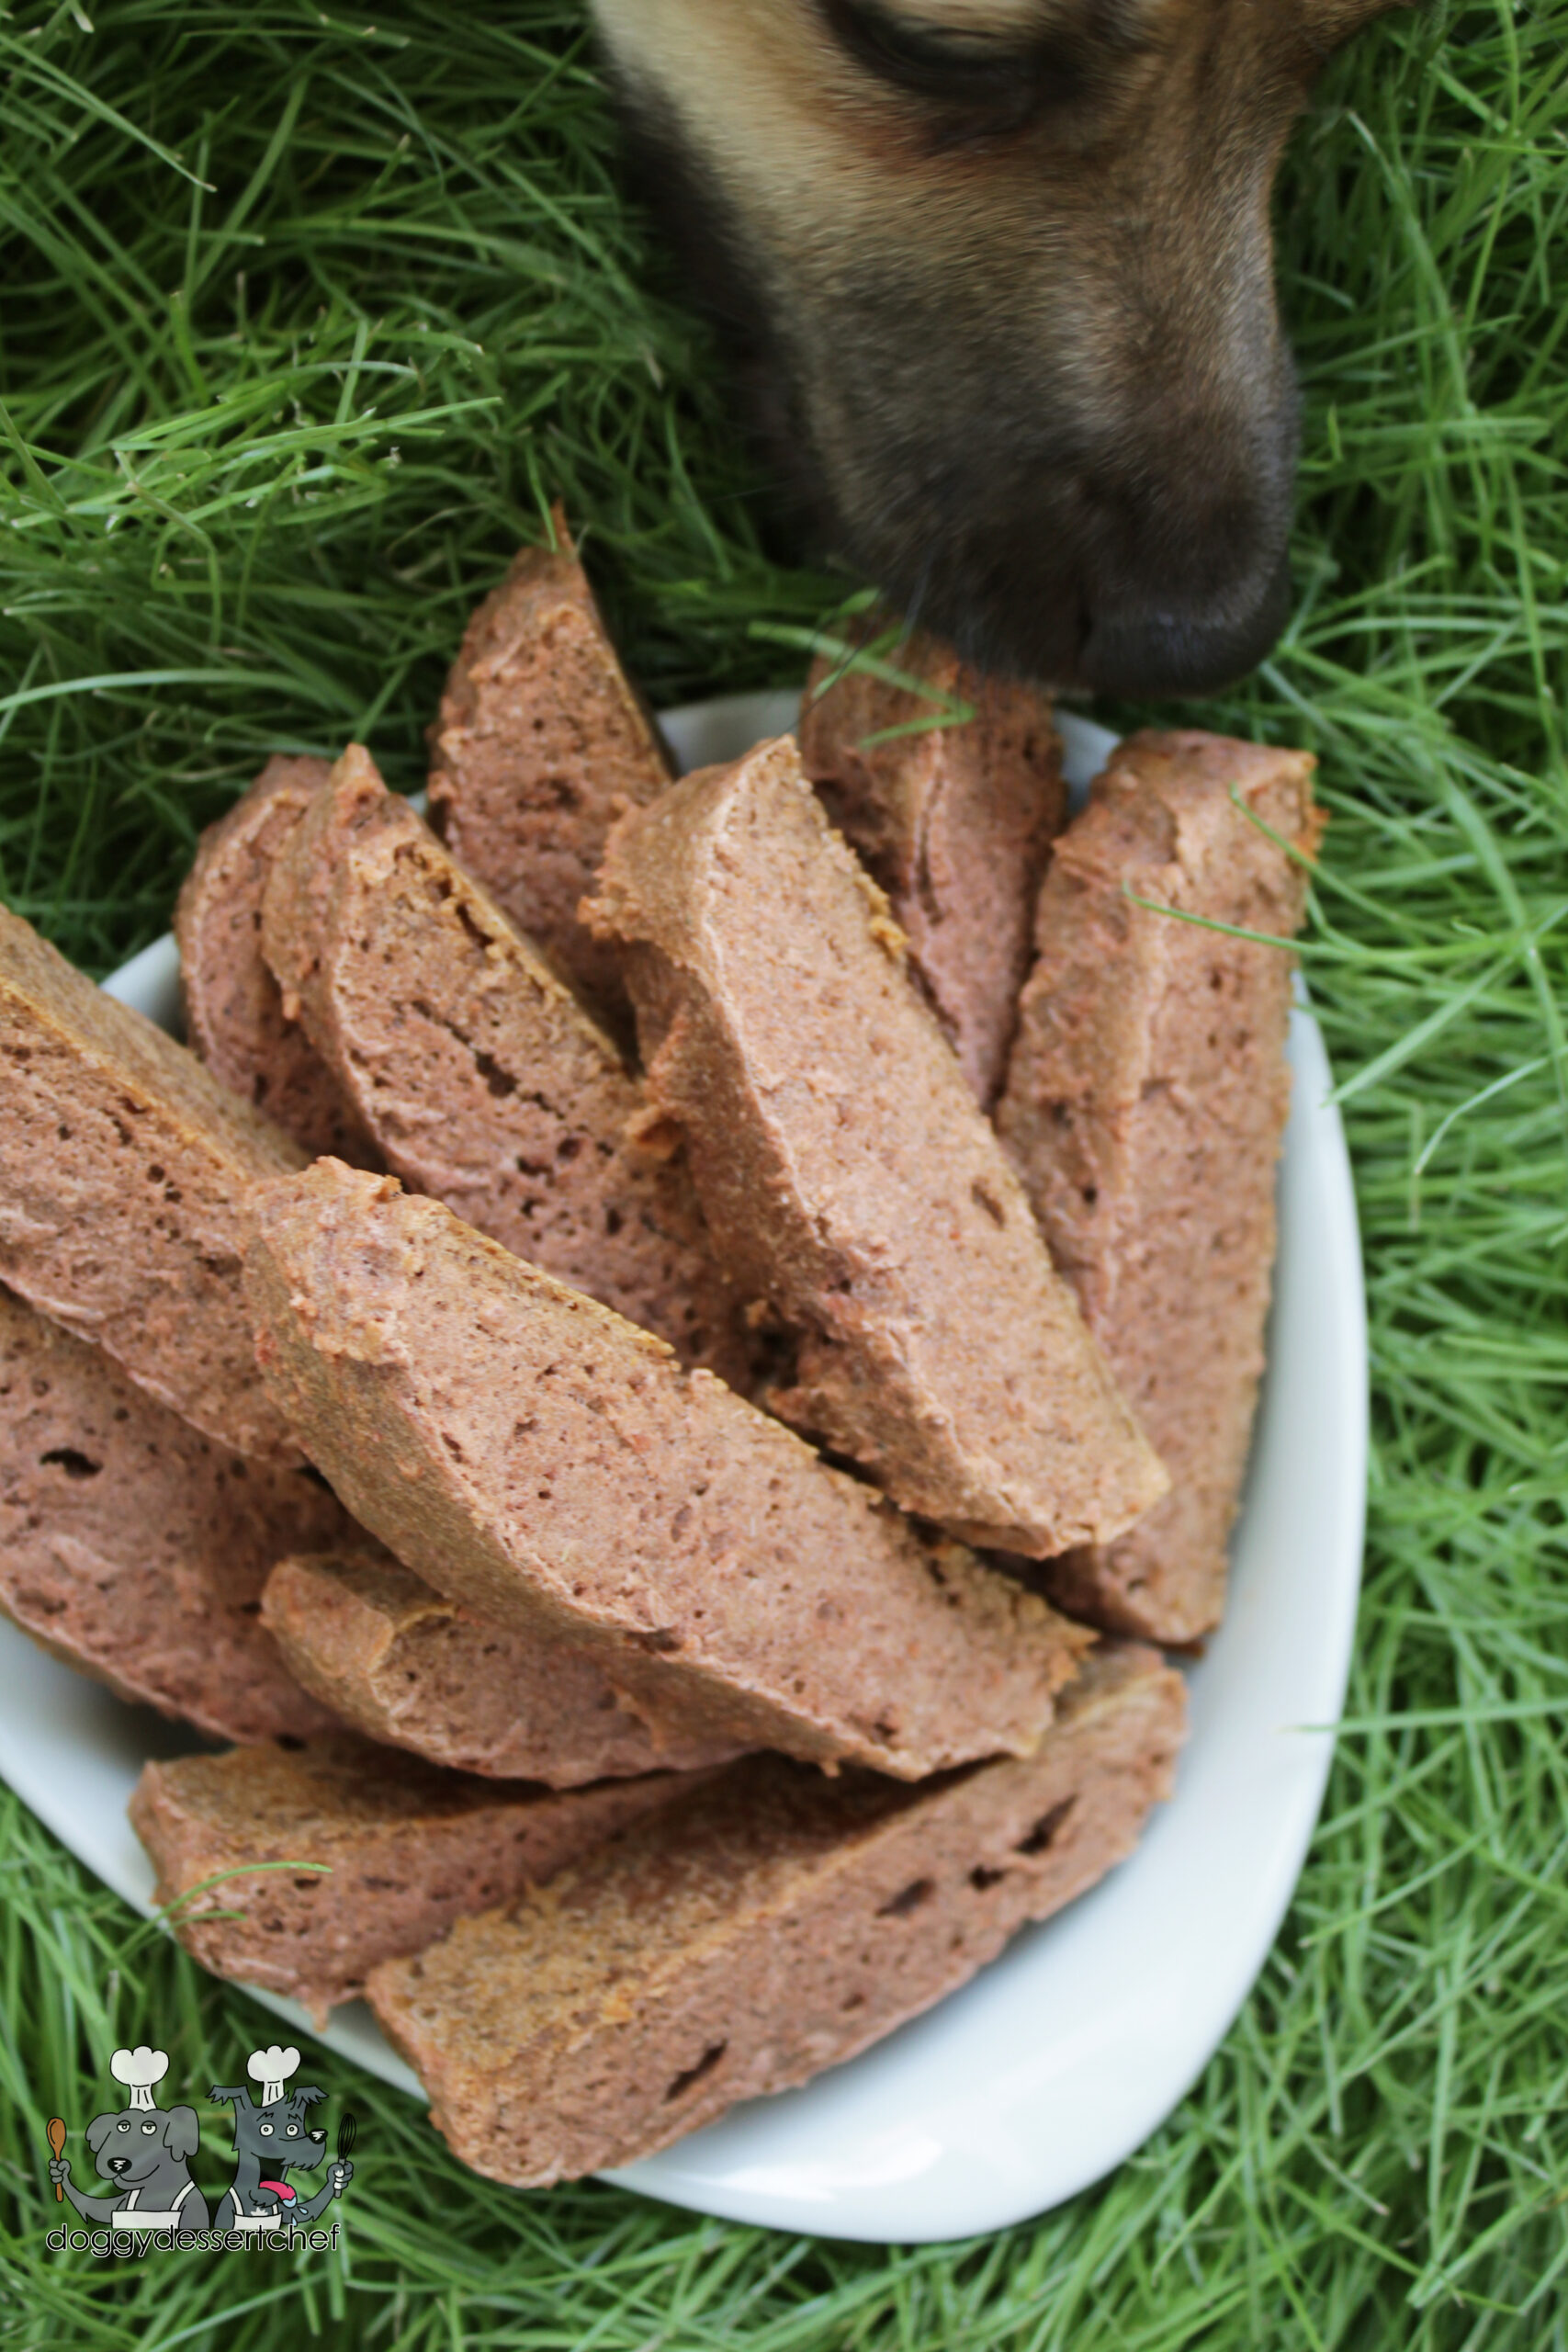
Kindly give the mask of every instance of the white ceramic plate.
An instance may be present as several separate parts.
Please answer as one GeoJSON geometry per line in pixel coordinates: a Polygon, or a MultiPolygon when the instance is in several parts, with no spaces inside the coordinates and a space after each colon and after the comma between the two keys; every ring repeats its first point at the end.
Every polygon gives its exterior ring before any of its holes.
{"type": "MultiPolygon", "coordinates": [[[[1347,1675],[1359,1579],[1367,1439],[1366,1344],[1359,1236],[1347,1153],[1318,1029],[1302,1008],[1290,1042],[1296,1085],[1280,1181],[1280,1244],[1268,1367],[1224,1627],[1190,1676],[1192,1724],[1175,1793],[1132,1859],[1057,1919],[1024,1932],[969,1985],[878,2046],[799,2091],[750,2103],[659,2156],[610,2177],[655,2197],[725,2217],[847,2238],[910,2242],[957,2238],[1012,2223],[1081,2190],[1134,2150],[1178,2102],[1222,2040],[1270,1948],[1302,1865],[1318,1812],[1347,1675]]],[[[190,1744],[150,1713],[126,1707],[0,1623],[0,1771],[64,1842],[131,1905],[149,1912],[152,1874],[123,1809],[144,1759],[190,1744]]],[[[665,728],[686,765],[728,757],[794,723],[794,696],[739,696],[673,714],[665,728]]],[[[121,969],[109,989],[168,1026],[178,1017],[175,945],[165,938],[121,969]]],[[[418,2096],[418,2086],[359,2004],[337,2011],[325,2044],[418,2096]]],[[[1103,729],[1066,718],[1069,777],[1082,787],[1112,742],[1103,729]]],[[[288,2003],[256,1996],[303,2034],[309,2021],[288,2003]]]]}

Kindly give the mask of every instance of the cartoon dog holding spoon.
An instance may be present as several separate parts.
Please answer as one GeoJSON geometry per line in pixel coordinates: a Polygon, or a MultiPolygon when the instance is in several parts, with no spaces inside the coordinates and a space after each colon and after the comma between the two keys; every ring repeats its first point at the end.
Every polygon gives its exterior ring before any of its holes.
{"type": "Polygon", "coordinates": [[[199,2141],[199,2122],[194,2109],[185,2104],[165,2111],[154,2105],[153,2089],[169,2069],[166,2053],[141,2044],[133,2049],[117,2049],[110,2057],[111,2073],[129,2093],[124,2109],[99,2114],[87,2125],[85,2139],[101,2177],[112,2185],[114,2194],[105,2197],[86,2196],[71,2181],[69,2159],[57,2155],[49,2165],[50,2177],[85,2220],[132,2230],[200,2231],[209,2225],[209,2208],[188,2168],[199,2141]]]}

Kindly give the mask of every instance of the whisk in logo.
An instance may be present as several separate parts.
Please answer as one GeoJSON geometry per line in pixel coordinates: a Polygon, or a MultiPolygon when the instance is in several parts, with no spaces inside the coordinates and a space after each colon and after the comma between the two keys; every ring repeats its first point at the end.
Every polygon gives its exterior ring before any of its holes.
{"type": "Polygon", "coordinates": [[[250,2053],[246,2069],[252,2087],[213,2086],[208,2101],[232,2107],[231,2175],[211,2205],[191,2167],[200,2146],[200,2124],[194,2106],[159,2107],[153,2095],[170,2066],[166,2052],[142,2045],[112,2052],[109,2070],[126,2093],[125,2104],[95,2116],[85,2128],[85,2148],[107,2194],[87,2194],[73,2179],[64,2120],[51,2119],[49,2175],[58,2201],[68,2201],[85,2227],[56,2226],[46,2240],[51,2249],[121,2256],[158,2250],[327,2250],[337,2245],[339,2225],[322,2226],[321,2219],[354,2177],[355,2115],[343,2113],[331,2157],[326,2129],[312,2119],[328,2094],[317,2085],[299,2083],[299,2050],[275,2044],[250,2053]]]}

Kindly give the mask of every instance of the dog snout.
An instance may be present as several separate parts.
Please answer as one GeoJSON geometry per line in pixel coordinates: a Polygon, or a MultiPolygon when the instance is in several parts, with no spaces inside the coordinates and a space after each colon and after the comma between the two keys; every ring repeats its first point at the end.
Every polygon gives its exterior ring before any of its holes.
{"type": "Polygon", "coordinates": [[[116,2155],[107,2160],[107,2170],[117,2177],[127,2172],[130,2169],[131,2161],[130,2157],[116,2155]]]}
{"type": "Polygon", "coordinates": [[[1179,435],[1166,455],[1159,492],[1138,500],[1125,528],[1105,535],[1089,533],[1079,563],[1081,634],[1071,674],[1060,681],[1110,694],[1184,695],[1212,691],[1246,674],[1268,655],[1288,622],[1292,597],[1287,549],[1295,457],[1295,403],[1290,396],[1251,440],[1238,429],[1227,452],[1221,426],[1206,435],[1207,467],[1195,457],[1184,474],[1179,435]],[[1181,496],[1190,482],[1197,494],[1181,496]]]}

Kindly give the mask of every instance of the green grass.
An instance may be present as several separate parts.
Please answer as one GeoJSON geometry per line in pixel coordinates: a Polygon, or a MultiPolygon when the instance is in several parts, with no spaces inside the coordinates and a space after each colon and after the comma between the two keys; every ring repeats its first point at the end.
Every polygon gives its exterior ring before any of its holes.
{"type": "MultiPolygon", "coordinates": [[[[1388,21],[1333,66],[1293,147],[1280,209],[1282,290],[1308,390],[1293,627],[1264,673],[1207,717],[1318,749],[1332,821],[1307,956],[1348,1117],[1368,1251],[1375,1403],[1371,1537],[1354,1686],[1323,1825],[1284,1933],[1234,2032],[1179,2111],[1113,2179],[1043,2220],[967,2247],[886,2253],[715,2225],[593,2185],[517,2198],[462,2175],[407,2102],[332,2069],[363,2121],[344,2252],[302,2266],[151,2259],[119,2273],[43,2254],[45,2119],[92,2113],[113,2043],[157,2030],[180,2076],[224,2076],[261,2016],[130,1917],[7,1799],[0,1932],[0,2344],[253,2351],[313,2338],[374,2346],[876,2352],[1562,2346],[1568,2294],[1568,777],[1564,769],[1568,410],[1568,0],[1495,1],[1388,21]]],[[[639,676],[660,700],[799,674],[770,631],[814,624],[847,586],[773,566],[711,356],[614,188],[609,134],[574,6],[394,0],[372,12],[282,0],[88,0],[0,16],[0,893],[96,969],[160,931],[196,832],[274,747],[332,750],[354,731],[407,784],[465,611],[561,494],[639,676]]]]}

